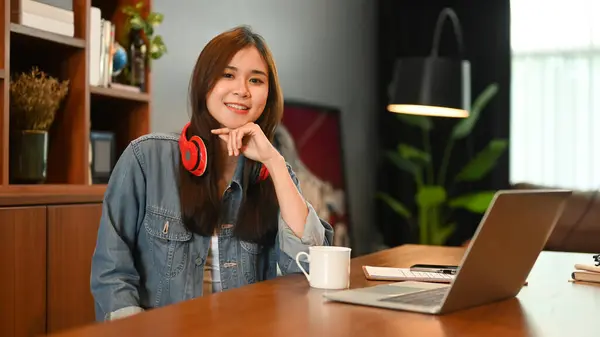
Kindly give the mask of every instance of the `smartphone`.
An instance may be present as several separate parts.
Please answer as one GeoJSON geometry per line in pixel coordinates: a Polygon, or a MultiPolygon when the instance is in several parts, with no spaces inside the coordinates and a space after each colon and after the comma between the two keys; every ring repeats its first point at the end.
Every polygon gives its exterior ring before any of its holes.
{"type": "Polygon", "coordinates": [[[445,265],[425,264],[415,264],[410,267],[410,270],[414,271],[433,272],[437,272],[449,274],[455,274],[458,269],[458,266],[454,265],[445,265]]]}

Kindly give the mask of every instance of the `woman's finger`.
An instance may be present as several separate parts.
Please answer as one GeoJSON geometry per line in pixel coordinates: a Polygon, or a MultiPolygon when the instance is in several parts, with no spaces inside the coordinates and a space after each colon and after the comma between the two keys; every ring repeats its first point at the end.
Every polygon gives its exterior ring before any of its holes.
{"type": "Polygon", "coordinates": [[[228,148],[229,154],[230,156],[234,155],[234,149],[232,140],[233,138],[233,134],[231,131],[228,136],[229,136],[228,144],[228,148]]]}
{"type": "Polygon", "coordinates": [[[231,134],[231,138],[232,148],[234,152],[234,155],[237,156],[239,155],[239,148],[237,145],[237,136],[238,132],[235,130],[234,130],[229,134],[231,134]]]}
{"type": "Polygon", "coordinates": [[[230,133],[230,129],[226,128],[221,128],[219,129],[215,129],[211,130],[211,133],[216,134],[226,134],[230,133]]]}
{"type": "Polygon", "coordinates": [[[246,124],[239,129],[244,129],[244,134],[249,135],[254,135],[256,130],[255,130],[258,125],[254,123],[249,123],[247,124],[246,124]]]}
{"type": "Polygon", "coordinates": [[[245,135],[244,132],[238,132],[236,135],[236,145],[238,149],[241,149],[243,145],[242,141],[245,135]]]}

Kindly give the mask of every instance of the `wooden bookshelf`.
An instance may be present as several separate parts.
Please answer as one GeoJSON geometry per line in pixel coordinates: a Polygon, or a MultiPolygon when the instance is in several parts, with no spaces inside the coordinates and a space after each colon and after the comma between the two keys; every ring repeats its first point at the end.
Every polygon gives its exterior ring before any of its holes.
{"type": "MultiPolygon", "coordinates": [[[[89,175],[89,140],[91,131],[110,131],[115,133],[117,145],[116,159],[130,141],[150,131],[151,77],[147,73],[146,82],[146,92],[139,93],[107,87],[98,87],[89,85],[90,22],[90,6],[101,8],[102,18],[109,20],[115,24],[117,37],[121,32],[125,17],[120,11],[122,5],[138,3],[133,0],[73,0],[74,24],[74,36],[71,37],[30,27],[11,21],[11,0],[6,0],[0,14],[4,34],[0,34],[0,88],[3,92],[0,96],[0,189],[11,187],[9,171],[10,167],[10,104],[9,86],[11,77],[23,71],[29,71],[33,65],[47,73],[62,80],[66,79],[70,81],[69,92],[62,105],[49,132],[47,179],[44,185],[65,186],[59,189],[38,185],[27,186],[33,192],[37,186],[45,193],[52,190],[63,194],[71,186],[78,194],[86,186],[92,187],[95,194],[101,186],[91,186],[89,175]]],[[[144,0],[146,9],[150,9],[151,0],[144,0]]],[[[6,189],[6,191],[18,191],[18,189],[6,189]]]]}
{"type": "MultiPolygon", "coordinates": [[[[91,258],[95,247],[106,184],[92,184],[89,175],[90,135],[92,131],[112,131],[116,138],[116,159],[133,139],[148,133],[150,129],[151,83],[150,74],[146,74],[146,92],[141,93],[90,85],[91,22],[90,11],[92,6],[100,9],[103,17],[116,25],[116,36],[120,35],[125,17],[120,12],[122,5],[138,3],[134,0],[72,0],[74,16],[74,36],[66,36],[19,24],[11,15],[11,5],[18,4],[20,0],[4,0],[0,9],[0,88],[0,227],[3,234],[0,238],[1,267],[6,276],[0,279],[0,335],[23,337],[53,333],[95,322],[94,303],[90,290],[91,258]],[[13,184],[10,180],[10,80],[19,73],[30,71],[33,66],[60,80],[70,80],[69,91],[49,131],[47,178],[45,184],[13,184]]],[[[144,0],[147,10],[151,5],[151,0],[144,0]]]]}

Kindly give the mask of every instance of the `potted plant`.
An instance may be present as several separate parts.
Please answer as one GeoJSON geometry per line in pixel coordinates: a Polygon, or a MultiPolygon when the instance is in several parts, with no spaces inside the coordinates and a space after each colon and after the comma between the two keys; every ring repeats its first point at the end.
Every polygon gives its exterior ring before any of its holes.
{"type": "Polygon", "coordinates": [[[492,83],[474,101],[469,117],[462,120],[455,125],[446,144],[443,157],[438,167],[434,165],[429,141],[430,133],[433,128],[432,117],[400,114],[396,115],[402,122],[420,129],[423,134],[423,140],[422,148],[404,143],[399,144],[396,151],[388,151],[386,155],[398,168],[412,176],[417,189],[415,200],[418,211],[416,216],[401,202],[386,193],[377,193],[377,197],[382,200],[397,213],[409,221],[412,228],[418,227],[419,237],[418,241],[422,244],[443,245],[456,228],[456,223],[447,223],[454,209],[462,208],[472,212],[481,214],[485,212],[496,191],[481,191],[464,195],[449,195],[451,185],[461,183],[478,181],[493,169],[498,159],[505,151],[508,145],[506,139],[493,139],[469,162],[462,169],[451,182],[446,181],[447,169],[455,141],[467,137],[474,128],[481,112],[498,91],[498,84],[492,83]]]}
{"type": "Polygon", "coordinates": [[[48,132],[55,118],[55,114],[68,91],[69,81],[59,81],[34,67],[29,73],[21,73],[10,81],[10,177],[11,183],[44,183],[46,178],[48,143],[48,132]]]}
{"type": "Polygon", "coordinates": [[[144,2],[140,1],[133,5],[124,5],[120,10],[125,16],[123,27],[120,32],[116,46],[115,58],[119,61],[114,63],[117,64],[127,63],[120,70],[116,81],[138,87],[144,92],[146,88],[145,78],[146,74],[146,68],[151,68],[151,61],[160,58],[168,51],[161,35],[155,35],[155,28],[161,24],[164,18],[163,14],[155,12],[149,12],[144,9],[144,2]]]}
{"type": "Polygon", "coordinates": [[[143,13],[144,4],[142,0],[134,6],[127,5],[122,8],[122,12],[127,16],[126,27],[125,31],[129,33],[129,30],[140,30],[144,33],[149,53],[147,54],[149,59],[160,59],[167,51],[166,45],[165,45],[161,35],[154,35],[154,29],[161,24],[164,18],[163,14],[155,12],[150,12],[145,15],[143,13]]]}

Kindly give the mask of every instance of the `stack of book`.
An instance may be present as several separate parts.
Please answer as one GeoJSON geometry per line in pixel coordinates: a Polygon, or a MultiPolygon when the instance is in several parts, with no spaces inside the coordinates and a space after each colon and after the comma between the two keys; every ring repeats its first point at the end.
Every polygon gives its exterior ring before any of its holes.
{"type": "MultiPolygon", "coordinates": [[[[575,264],[575,270],[571,276],[574,281],[592,282],[596,283],[600,283],[600,266],[597,265],[575,264]]],[[[600,256],[600,255],[596,255],[594,259],[599,259],[596,257],[600,256]]]]}
{"type": "Polygon", "coordinates": [[[72,6],[73,0],[11,0],[11,22],[63,35],[73,37],[74,35],[74,15],[72,6]]]}

